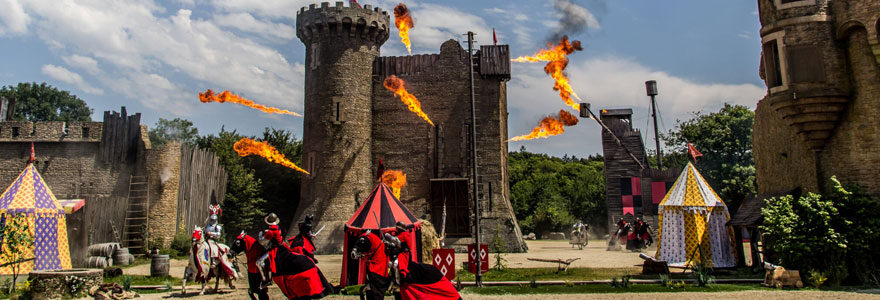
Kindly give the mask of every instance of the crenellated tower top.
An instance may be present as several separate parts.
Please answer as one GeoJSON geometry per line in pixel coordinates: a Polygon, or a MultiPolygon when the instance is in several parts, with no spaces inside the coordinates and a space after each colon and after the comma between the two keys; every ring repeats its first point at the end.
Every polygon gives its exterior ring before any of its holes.
{"type": "Polygon", "coordinates": [[[313,4],[302,8],[298,11],[296,24],[297,36],[304,44],[308,44],[317,39],[334,36],[351,40],[357,38],[371,46],[380,47],[389,37],[389,28],[390,18],[387,12],[378,7],[373,8],[370,4],[362,7],[346,7],[343,2],[335,2],[335,6],[330,6],[329,2],[324,2],[319,5],[313,4]]]}

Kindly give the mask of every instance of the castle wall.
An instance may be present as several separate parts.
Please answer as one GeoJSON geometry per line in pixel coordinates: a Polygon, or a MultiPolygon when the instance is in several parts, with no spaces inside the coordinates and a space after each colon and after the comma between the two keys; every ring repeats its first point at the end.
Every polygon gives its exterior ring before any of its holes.
{"type": "MultiPolygon", "coordinates": [[[[306,47],[304,119],[303,126],[303,151],[305,168],[312,174],[303,176],[300,202],[294,220],[302,220],[306,214],[314,214],[316,222],[327,228],[316,240],[317,251],[324,253],[342,251],[344,222],[354,213],[356,200],[365,198],[372,191],[371,154],[371,125],[373,120],[371,110],[371,78],[373,61],[379,54],[379,48],[388,38],[389,15],[379,9],[345,7],[341,1],[332,6],[325,2],[319,8],[316,4],[300,10],[297,15],[297,35],[306,47]]],[[[284,234],[291,235],[297,234],[296,222],[284,234]]]]}
{"type": "Polygon", "coordinates": [[[152,149],[147,152],[147,160],[146,167],[149,178],[150,192],[150,207],[148,217],[150,221],[148,231],[149,243],[151,247],[155,245],[161,248],[169,247],[176,232],[176,221],[178,206],[178,188],[180,180],[179,176],[181,165],[181,143],[174,141],[169,141],[160,149],[152,149]]]}
{"type": "Polygon", "coordinates": [[[34,136],[11,137],[11,128],[18,127],[22,134],[29,128],[34,128],[30,122],[0,122],[0,187],[7,188],[23,169],[30,154],[30,139],[36,140],[34,146],[36,157],[35,165],[54,195],[59,199],[86,199],[86,204],[81,210],[68,219],[68,233],[72,263],[76,265],[84,265],[86,256],[85,249],[89,244],[116,241],[110,223],[115,225],[120,234],[122,230],[129,178],[134,170],[133,166],[127,165],[108,166],[100,162],[101,145],[100,140],[100,122],[71,122],[68,127],[69,135],[61,137],[59,122],[37,123],[34,136]],[[93,137],[85,138],[76,136],[78,126],[92,129],[93,137]]]}
{"type": "MultiPolygon", "coordinates": [[[[470,87],[467,52],[453,39],[442,44],[439,54],[378,58],[375,63],[372,92],[373,96],[373,172],[377,169],[376,163],[381,158],[386,168],[403,171],[407,176],[407,185],[402,189],[401,200],[415,215],[430,218],[438,227],[441,211],[431,211],[432,179],[471,178],[470,163],[470,87]],[[424,111],[436,126],[432,126],[420,117],[407,109],[406,105],[381,83],[390,75],[398,76],[407,83],[406,89],[418,98],[424,111]]],[[[507,249],[517,252],[525,250],[509,199],[509,188],[507,178],[507,130],[506,81],[503,77],[475,75],[475,91],[476,95],[478,172],[480,176],[482,222],[481,239],[488,242],[497,232],[507,244],[507,249]]],[[[446,244],[461,245],[472,242],[472,238],[448,238],[446,244]]]]}
{"type": "MultiPolygon", "coordinates": [[[[854,1],[834,0],[800,1],[803,5],[783,9],[773,0],[760,0],[759,5],[764,39],[780,37],[784,47],[801,46],[813,46],[821,49],[820,59],[816,64],[824,68],[824,77],[812,82],[790,83],[802,70],[794,65],[782,67],[786,82],[780,87],[770,86],[768,95],[757,105],[753,136],[753,149],[757,171],[756,176],[759,194],[777,193],[799,187],[809,192],[819,192],[824,190],[831,175],[845,182],[858,184],[874,195],[880,195],[880,185],[875,180],[880,174],[875,166],[880,160],[880,125],[875,121],[880,109],[880,44],[877,39],[880,16],[880,3],[873,1],[854,1]]],[[[765,60],[761,67],[762,78],[767,79],[765,60]]]]}

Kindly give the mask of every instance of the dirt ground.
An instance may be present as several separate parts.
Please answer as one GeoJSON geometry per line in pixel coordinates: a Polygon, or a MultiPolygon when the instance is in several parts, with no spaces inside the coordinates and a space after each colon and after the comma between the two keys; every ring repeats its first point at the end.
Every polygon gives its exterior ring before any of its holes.
{"type": "MultiPolygon", "coordinates": [[[[530,261],[526,258],[542,258],[555,259],[582,258],[572,263],[571,267],[586,268],[610,268],[631,267],[642,262],[637,253],[626,251],[606,251],[606,242],[599,240],[592,240],[584,250],[573,248],[565,241],[528,241],[529,253],[506,254],[509,267],[520,268],[556,267],[552,264],[530,261]]],[[[877,299],[880,294],[877,290],[875,294],[861,293],[802,291],[768,291],[729,292],[725,293],[653,293],[631,294],[586,294],[552,295],[551,299],[631,299],[635,297],[646,299],[673,299],[677,300],[690,299],[756,299],[766,297],[772,297],[778,299],[877,299]]],[[[243,278],[236,282],[237,290],[230,290],[221,283],[221,290],[218,294],[210,292],[199,297],[191,287],[186,295],[182,295],[179,290],[170,293],[146,294],[139,299],[174,299],[178,298],[195,299],[247,299],[247,281],[243,278]]],[[[339,284],[342,255],[317,255],[320,269],[332,283],[339,284]]],[[[483,299],[514,300],[547,298],[546,295],[535,294],[529,295],[506,295],[488,296],[463,294],[463,299],[483,299]]],[[[177,260],[171,262],[171,276],[182,277],[186,261],[177,260]]],[[[127,268],[125,274],[142,275],[149,275],[149,264],[127,268]]],[[[270,299],[285,299],[278,288],[270,287],[270,299]]],[[[456,254],[456,266],[460,268],[460,262],[466,261],[465,253],[456,254]]],[[[323,299],[358,299],[351,296],[334,295],[323,299]]],[[[644,251],[649,255],[653,255],[655,248],[644,251]]],[[[239,259],[240,266],[244,266],[243,254],[239,259]]]]}

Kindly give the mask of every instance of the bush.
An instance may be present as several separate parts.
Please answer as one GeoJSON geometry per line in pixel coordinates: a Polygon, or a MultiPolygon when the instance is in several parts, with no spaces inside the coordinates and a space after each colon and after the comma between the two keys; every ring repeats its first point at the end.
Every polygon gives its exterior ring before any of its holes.
{"type": "Polygon", "coordinates": [[[778,255],[780,264],[790,269],[801,270],[813,269],[824,274],[833,286],[837,286],[851,273],[853,281],[865,284],[872,284],[872,278],[876,278],[880,273],[873,259],[874,254],[871,250],[880,246],[880,204],[857,188],[845,187],[833,176],[831,182],[830,193],[825,196],[813,193],[797,198],[790,196],[767,199],[762,210],[763,222],[762,228],[768,241],[768,248],[778,255]]]}
{"type": "Polygon", "coordinates": [[[178,232],[174,237],[170,246],[171,250],[175,251],[179,255],[184,256],[188,256],[192,245],[192,240],[190,236],[184,232],[178,232]]]}
{"type": "Polygon", "coordinates": [[[827,281],[828,278],[824,275],[824,273],[815,269],[811,269],[808,273],[809,277],[808,278],[808,283],[815,288],[819,289],[818,288],[827,281]]]}

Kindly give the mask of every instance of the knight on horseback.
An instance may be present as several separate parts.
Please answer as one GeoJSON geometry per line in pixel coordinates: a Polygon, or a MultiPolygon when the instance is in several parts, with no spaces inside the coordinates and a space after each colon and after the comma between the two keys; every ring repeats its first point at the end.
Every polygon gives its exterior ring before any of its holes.
{"type": "Polygon", "coordinates": [[[256,264],[263,281],[262,288],[264,288],[272,283],[272,274],[275,270],[274,259],[266,261],[270,255],[274,255],[277,247],[284,247],[281,232],[278,226],[279,220],[276,214],[271,213],[264,218],[264,222],[269,225],[268,229],[260,233],[259,240],[262,245],[266,248],[267,252],[257,259],[256,264]]]}

